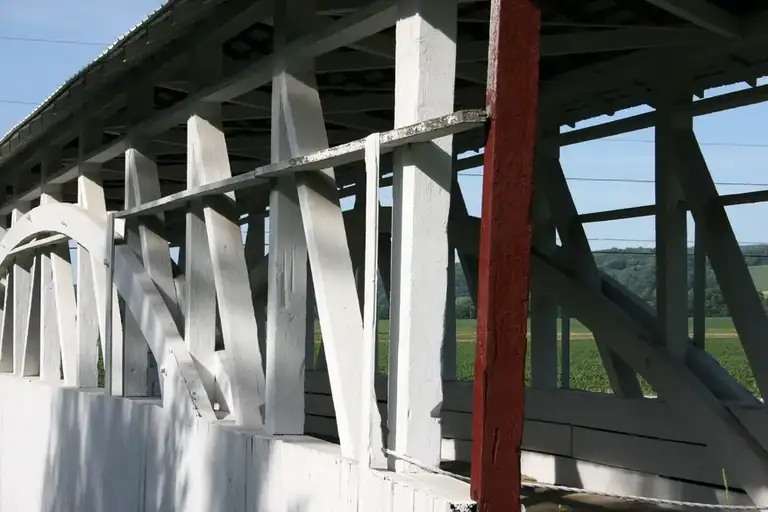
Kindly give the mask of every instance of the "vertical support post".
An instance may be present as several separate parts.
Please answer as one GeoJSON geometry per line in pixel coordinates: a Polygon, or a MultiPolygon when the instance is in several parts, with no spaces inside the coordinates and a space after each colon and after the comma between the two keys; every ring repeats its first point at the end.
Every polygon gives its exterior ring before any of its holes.
{"type": "MultiPolygon", "coordinates": [[[[29,254],[23,254],[16,257],[13,264],[13,284],[12,288],[13,306],[13,373],[22,376],[24,358],[26,350],[27,330],[30,312],[30,299],[33,292],[34,260],[29,254]]],[[[12,225],[20,222],[22,218],[30,209],[29,203],[18,203],[12,211],[12,225]]]]}
{"type": "MultiPolygon", "coordinates": [[[[305,235],[295,178],[291,176],[277,178],[270,194],[269,264],[267,314],[267,391],[265,413],[267,431],[274,434],[304,434],[304,378],[307,332],[307,281],[308,259],[305,235]]],[[[289,6],[276,1],[274,52],[279,53],[290,40],[300,35],[307,27],[315,12],[312,5],[299,5],[295,1],[289,6]],[[294,7],[291,18],[287,15],[290,7],[294,7]]],[[[271,157],[273,162],[290,159],[292,154],[281,88],[272,85],[272,114],[271,157]]],[[[284,68],[276,68],[276,76],[284,72],[284,68]]]]}
{"type": "MultiPolygon", "coordinates": [[[[183,327],[184,322],[179,308],[172,270],[169,243],[158,228],[164,225],[164,214],[158,216],[126,219],[124,240],[136,254],[157,287],[177,326],[183,327]]],[[[150,375],[157,367],[153,364],[147,341],[141,333],[138,320],[126,308],[124,316],[125,333],[122,345],[114,353],[114,366],[121,371],[120,376],[115,376],[124,386],[122,393],[126,396],[146,396],[151,394],[150,375]]],[[[131,147],[125,152],[125,207],[129,208],[161,198],[161,191],[158,171],[148,141],[134,137],[131,141],[131,147]]],[[[139,83],[130,91],[128,109],[129,119],[134,122],[144,119],[150,115],[154,107],[154,86],[150,83],[139,83]]]]}
{"type": "Polygon", "coordinates": [[[539,52],[540,12],[532,0],[492,0],[487,101],[491,118],[485,152],[480,250],[478,306],[478,335],[475,367],[471,491],[480,512],[506,512],[519,509],[520,455],[524,414],[523,404],[531,234],[529,211],[531,201],[539,83],[539,52]]]}
{"type": "Polygon", "coordinates": [[[687,241],[687,211],[674,167],[680,164],[676,152],[675,129],[692,129],[692,116],[686,107],[691,101],[690,89],[684,86],[676,90],[660,89],[657,103],[655,187],[656,195],[656,258],[657,314],[662,335],[671,353],[679,358],[684,358],[689,344],[688,330],[687,241]]]}
{"type": "MultiPolygon", "coordinates": [[[[98,340],[101,339],[102,357],[105,349],[104,345],[106,324],[105,309],[107,298],[101,294],[105,291],[107,273],[103,260],[91,256],[83,247],[78,246],[77,269],[77,324],[79,352],[78,361],[79,385],[83,387],[96,387],[98,383],[97,363],[98,359],[98,340]]],[[[102,132],[98,123],[92,123],[81,133],[79,142],[78,189],[78,204],[100,221],[106,221],[107,213],[100,165],[82,162],[88,152],[101,145],[102,132]]],[[[115,317],[112,321],[113,339],[122,338],[122,326],[118,310],[112,310],[115,317]]],[[[112,301],[116,300],[117,292],[113,286],[112,291],[112,301]]]]}
{"type": "Polygon", "coordinates": [[[570,315],[565,311],[560,309],[561,337],[560,372],[560,389],[570,389],[570,326],[571,322],[570,315]]]}
{"type": "MultiPolygon", "coordinates": [[[[557,335],[558,305],[552,298],[533,292],[537,288],[532,285],[530,315],[531,383],[533,388],[544,389],[557,389],[557,335]]],[[[546,206],[545,198],[540,195],[534,195],[534,214],[533,239],[535,246],[546,254],[551,254],[556,248],[556,230],[546,206]]]]}
{"type": "MultiPolygon", "coordinates": [[[[325,349],[342,455],[349,458],[355,458],[360,434],[359,423],[361,401],[362,319],[334,171],[330,168],[320,171],[301,173],[296,178],[298,195],[308,253],[311,265],[315,293],[325,349]]],[[[301,69],[293,67],[295,63],[280,62],[283,72],[276,74],[272,87],[280,90],[286,129],[292,157],[305,155],[328,147],[328,138],[318,90],[311,63],[301,64],[301,69]]],[[[276,1],[276,16],[287,17],[287,13],[315,12],[313,5],[305,1],[296,5],[282,1],[276,1]]],[[[379,410],[375,409],[371,414],[378,415],[379,410]]]]}
{"type": "MultiPolygon", "coordinates": [[[[445,137],[423,144],[402,148],[394,154],[392,290],[389,390],[388,412],[389,444],[395,451],[431,466],[439,466],[441,441],[440,408],[443,399],[441,354],[443,341],[448,259],[448,223],[452,177],[453,137],[445,137]]],[[[399,0],[400,14],[396,29],[395,126],[400,127],[453,112],[456,60],[457,5],[439,0],[399,0]]],[[[398,460],[394,466],[398,471],[415,471],[412,467],[398,460]]]]}
{"type": "Polygon", "coordinates": [[[372,134],[366,140],[366,189],[365,232],[363,282],[363,321],[362,394],[360,446],[358,452],[361,464],[370,468],[383,469],[387,466],[383,451],[383,443],[382,432],[378,414],[374,415],[373,411],[377,406],[375,387],[375,377],[378,364],[375,347],[378,343],[378,321],[377,309],[379,213],[379,177],[380,155],[380,134],[372,134]]]}
{"type": "Polygon", "coordinates": [[[695,229],[694,263],[693,282],[693,341],[695,346],[701,350],[705,350],[706,344],[706,298],[705,294],[706,286],[706,268],[707,258],[703,230],[697,223],[695,229]]]}
{"type": "MultiPolygon", "coordinates": [[[[62,349],[62,337],[58,324],[57,299],[53,265],[56,253],[61,251],[58,246],[48,250],[44,250],[40,255],[40,290],[41,294],[40,307],[40,379],[45,382],[57,382],[61,381],[62,349]]],[[[46,178],[56,172],[59,168],[61,163],[60,154],[56,152],[51,154],[44,160],[42,168],[40,205],[44,205],[57,202],[61,197],[61,186],[46,184],[46,178]]],[[[68,242],[63,245],[68,249],[68,242]]],[[[72,332],[64,335],[71,336],[72,332]]]]}
{"type": "Polygon", "coordinates": [[[107,269],[107,276],[105,290],[104,289],[105,305],[104,352],[103,356],[104,360],[104,371],[105,373],[104,388],[106,396],[111,396],[113,391],[113,384],[112,380],[113,370],[113,360],[112,356],[113,342],[113,334],[112,330],[114,302],[112,292],[114,284],[114,259],[115,251],[114,240],[115,220],[113,212],[107,215],[107,221],[105,235],[105,246],[106,256],[104,265],[107,269]]]}
{"type": "MultiPolygon", "coordinates": [[[[216,311],[216,290],[213,275],[213,267],[202,203],[194,200],[189,206],[185,215],[185,242],[183,263],[185,274],[185,287],[184,336],[191,355],[196,360],[201,379],[211,402],[217,402],[214,378],[217,316],[216,311]]],[[[198,49],[192,63],[192,72],[195,85],[201,88],[220,75],[222,55],[216,50],[211,56],[204,49],[198,49]]],[[[191,153],[192,135],[189,121],[187,127],[188,160],[187,165],[187,189],[205,184],[205,176],[192,164],[191,153]]],[[[198,114],[216,119],[220,117],[220,104],[205,104],[198,107],[198,114]]]]}

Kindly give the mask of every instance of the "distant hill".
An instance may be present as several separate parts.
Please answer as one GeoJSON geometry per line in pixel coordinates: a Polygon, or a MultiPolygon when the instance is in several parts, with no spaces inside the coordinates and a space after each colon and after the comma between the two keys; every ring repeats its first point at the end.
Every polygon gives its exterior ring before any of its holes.
{"type": "MultiPolygon", "coordinates": [[[[656,302],[655,255],[653,249],[643,248],[624,248],[597,252],[594,256],[598,267],[653,306],[656,302]]],[[[742,247],[745,260],[750,269],[758,291],[764,292],[764,303],[768,308],[768,244],[742,247]]],[[[711,268],[707,264],[705,297],[707,317],[725,317],[729,315],[715,276],[711,268]]],[[[461,265],[456,265],[457,317],[473,317],[475,312],[468,297],[466,281],[461,269],[461,265]]],[[[689,314],[692,314],[693,278],[692,251],[691,249],[688,276],[689,300],[689,314]]]]}

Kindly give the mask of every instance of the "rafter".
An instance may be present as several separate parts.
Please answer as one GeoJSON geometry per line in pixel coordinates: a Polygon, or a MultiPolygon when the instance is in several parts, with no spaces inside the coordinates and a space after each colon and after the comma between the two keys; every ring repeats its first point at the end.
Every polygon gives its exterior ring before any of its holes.
{"type": "Polygon", "coordinates": [[[682,19],[716,34],[727,37],[739,37],[741,31],[738,20],[728,12],[717,7],[710,2],[705,0],[645,0],[659,8],[669,12],[682,19]]]}

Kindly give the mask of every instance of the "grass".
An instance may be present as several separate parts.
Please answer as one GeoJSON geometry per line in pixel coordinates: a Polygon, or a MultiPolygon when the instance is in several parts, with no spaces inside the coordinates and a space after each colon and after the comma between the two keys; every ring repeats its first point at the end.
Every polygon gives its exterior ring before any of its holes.
{"type": "MultiPolygon", "coordinates": [[[[611,392],[607,376],[600,360],[597,347],[590,331],[577,321],[571,321],[570,387],[574,389],[597,392],[611,392]]],[[[725,368],[748,389],[757,394],[756,384],[730,318],[708,318],[706,349],[725,368]]],[[[457,320],[457,375],[460,380],[472,380],[474,376],[474,368],[476,329],[476,320],[457,320]]],[[[379,367],[382,372],[387,372],[389,339],[389,321],[381,321],[379,325],[379,367]]],[[[530,349],[526,359],[526,382],[530,383],[530,349]]],[[[649,385],[641,380],[645,393],[654,393],[649,385]]],[[[315,330],[316,340],[320,340],[319,325],[315,330]]]]}
{"type": "Polygon", "coordinates": [[[758,291],[763,292],[768,291],[768,265],[763,265],[759,266],[755,266],[749,267],[750,273],[758,291]]]}

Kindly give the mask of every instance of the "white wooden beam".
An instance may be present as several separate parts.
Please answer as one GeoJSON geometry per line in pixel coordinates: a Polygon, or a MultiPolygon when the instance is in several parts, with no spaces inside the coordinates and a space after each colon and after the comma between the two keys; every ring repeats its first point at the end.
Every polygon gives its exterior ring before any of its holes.
{"type": "MultiPolygon", "coordinates": [[[[261,354],[258,347],[258,328],[255,317],[244,251],[243,241],[233,194],[207,200],[203,208],[204,221],[211,258],[212,274],[219,307],[222,335],[228,354],[232,359],[231,385],[235,420],[241,426],[255,427],[264,425],[259,406],[264,405],[265,383],[261,354]]],[[[232,177],[224,134],[217,119],[217,113],[212,110],[209,120],[195,114],[188,122],[189,147],[188,160],[190,175],[195,176],[198,183],[208,183],[232,177]]],[[[188,272],[188,287],[193,288],[197,280],[209,280],[211,277],[192,273],[188,272]]]]}
{"type": "Polygon", "coordinates": [[[27,310],[26,325],[22,326],[24,332],[23,355],[22,368],[21,375],[25,377],[40,376],[41,354],[40,334],[41,308],[41,257],[37,256],[32,258],[32,269],[30,273],[32,279],[31,288],[27,303],[21,305],[27,310]]]}
{"type": "MultiPolygon", "coordinates": [[[[320,322],[333,396],[342,454],[353,459],[358,448],[361,399],[362,319],[333,168],[325,170],[297,175],[297,187],[320,322]]],[[[274,78],[273,86],[278,88],[282,96],[282,106],[286,119],[286,130],[292,156],[305,156],[328,148],[328,140],[321,106],[314,75],[308,70],[287,70],[274,78]]],[[[372,414],[378,415],[378,408],[372,414]]]]}
{"type": "MultiPolygon", "coordinates": [[[[61,248],[57,246],[49,246],[40,251],[40,322],[39,326],[40,344],[40,377],[42,381],[55,383],[61,381],[62,377],[63,356],[62,351],[64,337],[73,339],[75,328],[63,337],[59,330],[57,305],[56,286],[54,274],[54,259],[58,259],[57,253],[61,253],[61,248]]],[[[56,172],[61,167],[61,153],[53,150],[42,163],[42,172],[41,181],[45,183],[46,177],[56,172]]],[[[61,200],[62,196],[61,185],[43,185],[40,200],[41,205],[55,203],[61,200]]],[[[65,241],[67,254],[69,241],[65,241]]],[[[74,314],[74,308],[68,310],[74,314]]],[[[71,265],[69,269],[71,275],[71,265]]]]}
{"type": "MultiPolygon", "coordinates": [[[[23,365],[26,352],[28,323],[30,315],[31,295],[33,290],[34,260],[33,255],[19,255],[14,262],[13,267],[13,322],[13,373],[21,377],[23,370],[23,365]]],[[[12,226],[22,221],[24,216],[29,210],[29,203],[18,203],[12,214],[12,226]]]]}
{"type": "MultiPolygon", "coordinates": [[[[393,197],[393,258],[388,419],[390,448],[430,466],[439,466],[441,431],[438,412],[442,402],[441,353],[443,339],[447,280],[448,236],[447,230],[453,169],[452,137],[445,137],[425,144],[404,148],[395,153],[393,197]]],[[[438,0],[399,0],[401,18],[396,25],[396,43],[395,126],[400,127],[453,111],[456,61],[457,7],[438,0]]],[[[394,465],[398,470],[413,471],[413,467],[398,462],[394,465]]]]}
{"type": "MultiPolygon", "coordinates": [[[[276,434],[304,434],[304,375],[307,333],[307,284],[308,256],[300,203],[294,176],[286,176],[276,180],[270,194],[269,261],[267,315],[267,390],[265,419],[267,431],[276,434]]],[[[311,0],[275,1],[274,23],[274,53],[282,55],[288,43],[307,32],[318,21],[315,15],[315,2],[311,0]]],[[[287,109],[291,107],[285,103],[281,86],[285,73],[290,72],[289,62],[282,61],[275,69],[271,101],[272,121],[271,144],[271,159],[273,163],[295,156],[292,150],[287,109]]]]}
{"type": "Polygon", "coordinates": [[[716,6],[710,0],[645,0],[649,3],[693,24],[719,35],[731,38],[741,36],[741,31],[739,20],[726,11],[716,6]]]}
{"type": "MultiPolygon", "coordinates": [[[[307,248],[295,180],[291,175],[277,180],[270,195],[269,265],[267,315],[267,390],[265,419],[268,432],[275,434],[304,434],[304,396],[303,373],[305,362],[307,291],[307,248]]],[[[285,117],[282,111],[280,90],[274,89],[275,109],[273,113],[273,162],[288,157],[290,152],[285,125],[285,117]]]]}
{"type": "Polygon", "coordinates": [[[13,373],[13,360],[14,350],[13,327],[13,271],[11,270],[5,274],[3,290],[3,300],[2,323],[0,330],[0,372],[7,373],[13,373]]]}
{"type": "Polygon", "coordinates": [[[378,407],[375,389],[375,380],[378,364],[377,356],[378,334],[378,246],[379,232],[378,225],[379,203],[380,149],[380,133],[369,135],[366,151],[366,201],[365,222],[366,228],[364,258],[363,337],[362,378],[361,435],[358,452],[361,464],[368,468],[385,469],[387,462],[383,452],[384,440],[379,415],[372,412],[378,407]]]}

